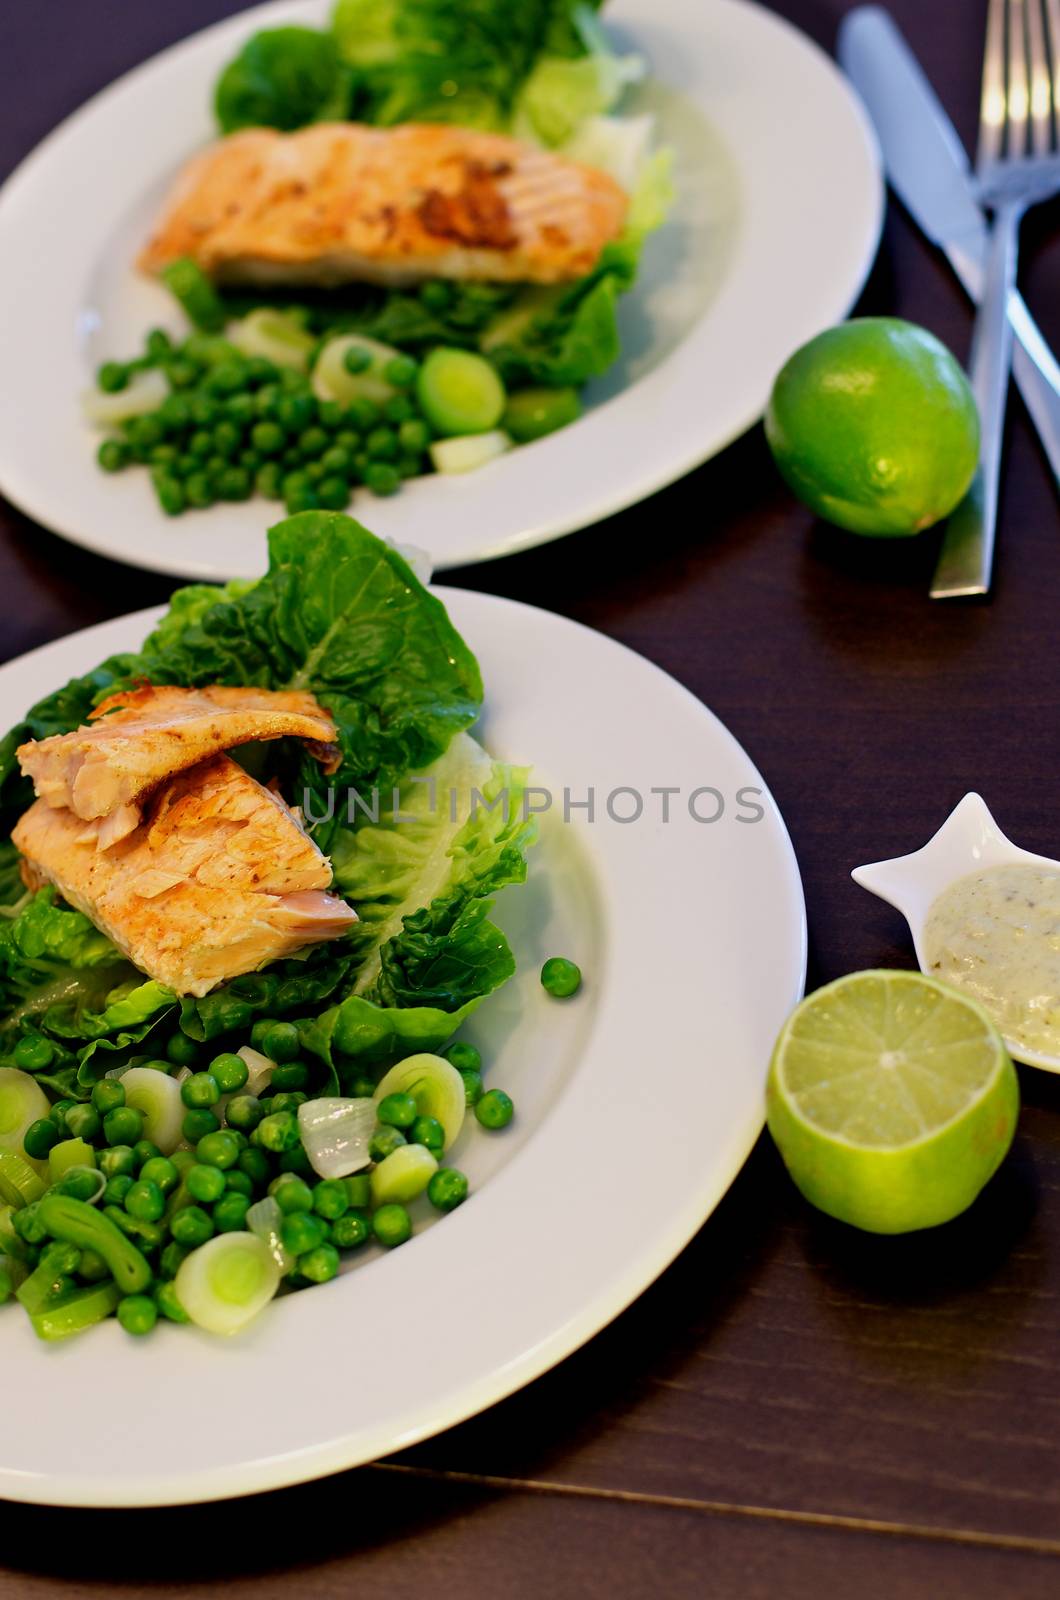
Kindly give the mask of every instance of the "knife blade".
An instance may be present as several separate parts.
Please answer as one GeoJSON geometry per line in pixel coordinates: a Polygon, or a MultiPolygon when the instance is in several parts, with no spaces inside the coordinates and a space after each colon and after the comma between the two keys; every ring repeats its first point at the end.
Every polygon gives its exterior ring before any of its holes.
{"type": "MultiPolygon", "coordinates": [[[[875,126],[890,183],[923,233],[943,250],[970,297],[976,302],[981,291],[988,232],[968,158],[954,127],[899,29],[881,6],[859,6],[845,17],[839,32],[838,59],[864,103],[875,126]]],[[[1012,294],[1008,312],[1015,336],[1013,372],[1060,487],[1060,367],[1020,294],[1012,294]]]]}

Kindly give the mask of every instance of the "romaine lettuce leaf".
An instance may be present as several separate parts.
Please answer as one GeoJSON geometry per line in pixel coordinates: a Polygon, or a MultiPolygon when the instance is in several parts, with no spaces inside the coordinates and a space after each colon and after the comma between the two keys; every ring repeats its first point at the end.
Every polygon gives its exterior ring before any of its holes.
{"type": "Polygon", "coordinates": [[[226,134],[242,128],[264,126],[289,131],[319,121],[341,121],[348,115],[352,89],[352,73],[339,54],[333,35],[300,25],[264,30],[252,36],[234,60],[224,69],[216,87],[214,106],[221,132],[226,134]]]}
{"type": "Polygon", "coordinates": [[[571,0],[458,0],[337,0],[332,25],[340,52],[356,71],[354,112],[358,119],[385,126],[408,120],[449,122],[501,130],[507,126],[519,87],[542,52],[577,55],[584,47],[572,19],[574,12],[591,10],[571,0]]]}

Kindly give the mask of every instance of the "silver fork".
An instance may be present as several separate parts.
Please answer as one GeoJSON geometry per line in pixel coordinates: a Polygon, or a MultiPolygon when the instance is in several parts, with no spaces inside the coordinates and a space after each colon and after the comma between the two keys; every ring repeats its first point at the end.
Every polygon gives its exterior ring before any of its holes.
{"type": "Polygon", "coordinates": [[[932,598],[980,595],[989,591],[996,529],[998,492],[1006,401],[1012,354],[1012,334],[1007,308],[1016,283],[1019,227],[1026,210],[1060,192],[1060,0],[989,0],[982,83],[977,171],[981,203],[994,214],[983,291],[976,320],[970,364],[971,383],[980,411],[981,439],[979,467],[971,488],[948,522],[931,590],[932,598]]]}

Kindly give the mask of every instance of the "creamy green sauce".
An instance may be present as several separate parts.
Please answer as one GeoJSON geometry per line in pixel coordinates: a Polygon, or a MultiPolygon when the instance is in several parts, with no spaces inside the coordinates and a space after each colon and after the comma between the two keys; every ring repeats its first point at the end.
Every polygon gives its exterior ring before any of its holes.
{"type": "Polygon", "coordinates": [[[1060,870],[1018,864],[989,868],[957,880],[936,899],[928,914],[923,945],[929,972],[971,994],[988,1010],[1007,1039],[1034,1052],[1060,1054],[1060,870]]]}

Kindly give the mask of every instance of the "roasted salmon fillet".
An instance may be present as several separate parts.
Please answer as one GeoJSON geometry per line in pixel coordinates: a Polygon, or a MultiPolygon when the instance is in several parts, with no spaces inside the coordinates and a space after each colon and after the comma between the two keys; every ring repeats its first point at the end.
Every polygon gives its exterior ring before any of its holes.
{"type": "Polygon", "coordinates": [[[182,172],[139,263],[154,274],[176,258],[190,256],[219,283],[330,286],[357,280],[395,287],[438,277],[485,281],[555,283],[578,278],[593,268],[604,245],[621,233],[628,205],[626,192],[607,174],[505,136],[450,125],[410,124],[384,129],[357,124],[319,124],[291,133],[255,128],[230,136],[197,155],[182,172]]]}
{"type": "Polygon", "coordinates": [[[256,781],[223,753],[164,781],[148,800],[142,824],[104,853],[98,847],[99,820],[88,821],[39,798],[19,821],[11,837],[24,858],[22,875],[32,889],[50,881],[69,903],[86,914],[139,969],[181,994],[203,996],[220,981],[251,971],[313,943],[342,937],[357,919],[352,907],[326,891],[332,879],[330,864],[280,798],[256,781]]]}
{"type": "Polygon", "coordinates": [[[69,733],[23,744],[16,752],[23,772],[32,780],[37,796],[52,807],[65,807],[84,820],[104,819],[96,840],[99,849],[108,849],[140,824],[142,798],[165,779],[217,753],[246,743],[292,736],[306,741],[328,769],[337,763],[333,720],[307,691],[214,686],[196,689],[145,685],[106,698],[91,715],[90,723],[69,733]]]}

